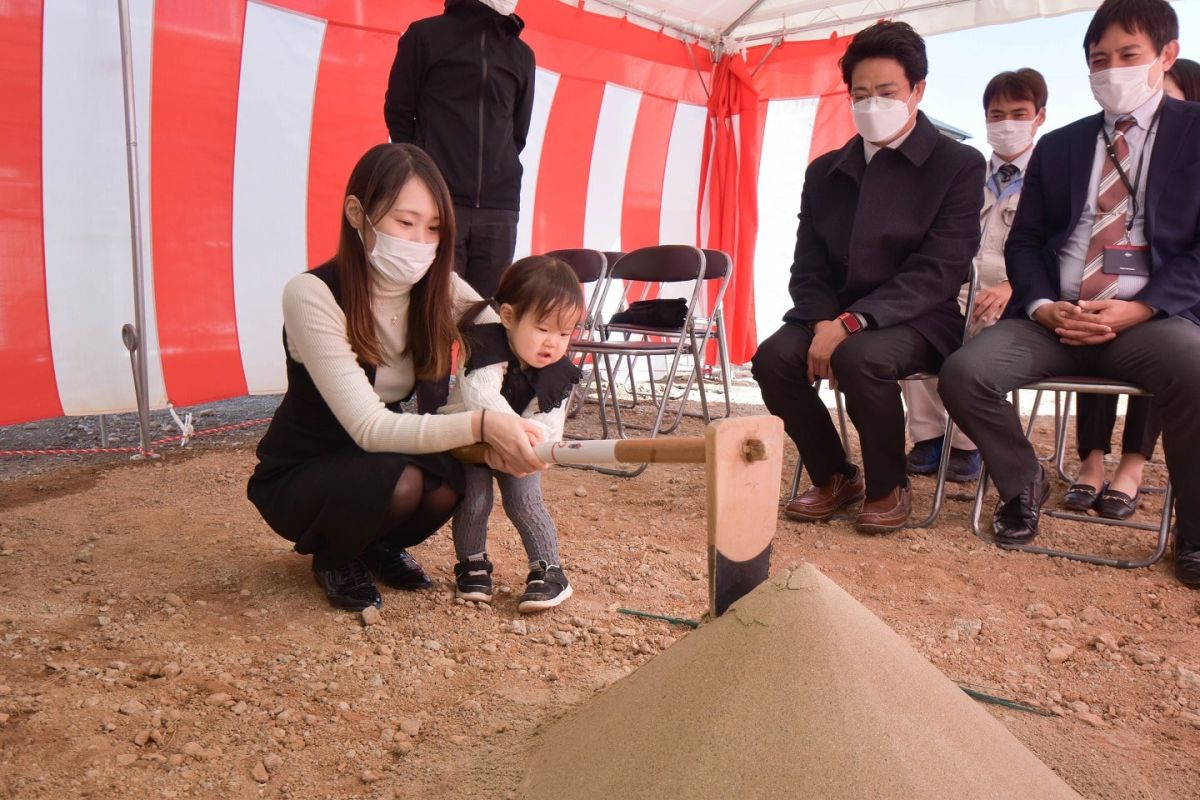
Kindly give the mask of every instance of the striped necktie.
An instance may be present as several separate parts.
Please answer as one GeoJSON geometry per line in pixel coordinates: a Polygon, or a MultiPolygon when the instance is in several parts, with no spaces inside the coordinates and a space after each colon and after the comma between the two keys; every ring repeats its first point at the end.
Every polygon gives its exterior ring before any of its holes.
{"type": "MultiPolygon", "coordinates": [[[[1119,173],[1112,157],[1105,157],[1097,200],[1097,213],[1094,220],[1080,288],[1079,300],[1100,300],[1113,298],[1117,295],[1118,275],[1104,273],[1102,269],[1105,247],[1120,242],[1126,236],[1125,223],[1131,199],[1129,189],[1119,173]]],[[[1112,148],[1124,174],[1130,175],[1131,157],[1125,133],[1135,122],[1131,117],[1117,121],[1112,142],[1112,148]]]]}
{"type": "Polygon", "coordinates": [[[1008,186],[1009,184],[1019,171],[1018,167],[1010,163],[1005,163],[998,168],[997,173],[997,183],[1001,190],[1008,186]]]}

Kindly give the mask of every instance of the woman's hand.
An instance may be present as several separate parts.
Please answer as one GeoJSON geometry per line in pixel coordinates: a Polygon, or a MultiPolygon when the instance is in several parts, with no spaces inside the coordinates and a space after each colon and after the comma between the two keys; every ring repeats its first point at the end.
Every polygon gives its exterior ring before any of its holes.
{"type": "Polygon", "coordinates": [[[520,477],[549,467],[534,454],[532,444],[542,442],[543,434],[541,426],[513,414],[493,412],[489,413],[480,412],[483,441],[491,447],[487,460],[489,467],[520,477]]]}

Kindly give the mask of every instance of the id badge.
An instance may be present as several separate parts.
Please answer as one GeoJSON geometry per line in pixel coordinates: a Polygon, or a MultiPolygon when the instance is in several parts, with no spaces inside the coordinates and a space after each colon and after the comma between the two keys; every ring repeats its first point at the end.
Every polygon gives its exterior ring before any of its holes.
{"type": "Polygon", "coordinates": [[[1149,247],[1123,244],[1105,246],[1103,253],[1102,272],[1108,275],[1121,275],[1149,277],[1151,273],[1149,247]]]}

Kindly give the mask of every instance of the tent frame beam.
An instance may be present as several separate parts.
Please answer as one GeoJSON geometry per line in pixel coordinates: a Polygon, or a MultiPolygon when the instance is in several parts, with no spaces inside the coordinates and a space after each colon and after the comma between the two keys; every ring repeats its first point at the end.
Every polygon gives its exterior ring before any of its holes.
{"type": "Polygon", "coordinates": [[[741,13],[721,34],[722,38],[730,37],[736,28],[767,1],[765,0],[754,0],[754,2],[741,13]]]}

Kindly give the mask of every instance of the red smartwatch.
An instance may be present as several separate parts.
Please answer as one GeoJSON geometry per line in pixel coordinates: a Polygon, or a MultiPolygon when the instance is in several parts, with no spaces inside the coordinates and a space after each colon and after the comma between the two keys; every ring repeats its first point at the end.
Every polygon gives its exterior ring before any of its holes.
{"type": "Polygon", "coordinates": [[[854,314],[850,312],[844,312],[836,317],[848,334],[852,335],[859,332],[865,328],[859,318],[854,314]]]}

